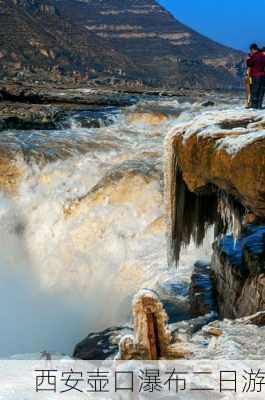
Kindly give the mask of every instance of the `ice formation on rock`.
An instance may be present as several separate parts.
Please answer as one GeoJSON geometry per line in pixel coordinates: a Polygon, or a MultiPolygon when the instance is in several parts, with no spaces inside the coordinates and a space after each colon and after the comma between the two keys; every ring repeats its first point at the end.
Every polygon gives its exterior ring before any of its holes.
{"type": "Polygon", "coordinates": [[[181,248],[187,246],[193,238],[196,245],[200,246],[209,227],[215,225],[217,235],[231,231],[236,239],[240,233],[245,214],[249,211],[261,218],[265,218],[264,203],[262,199],[265,194],[265,179],[263,166],[265,150],[265,112],[246,111],[241,108],[235,108],[230,110],[214,111],[207,111],[197,116],[191,121],[177,125],[168,135],[165,141],[165,179],[164,194],[168,229],[168,264],[178,263],[181,248]]]}
{"type": "Polygon", "coordinates": [[[153,291],[147,290],[141,290],[135,297],[133,303],[134,335],[127,335],[122,338],[119,345],[119,352],[117,359],[125,360],[132,359],[148,359],[148,360],[185,358],[191,355],[183,342],[172,343],[173,340],[168,325],[168,317],[158,297],[153,291]]]}

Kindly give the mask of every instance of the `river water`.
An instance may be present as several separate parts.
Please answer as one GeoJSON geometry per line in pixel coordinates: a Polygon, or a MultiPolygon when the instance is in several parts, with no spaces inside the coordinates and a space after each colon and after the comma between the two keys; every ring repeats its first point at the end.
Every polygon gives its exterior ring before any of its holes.
{"type": "MultiPolygon", "coordinates": [[[[182,253],[178,270],[167,264],[166,226],[163,195],[164,139],[168,132],[179,123],[188,120],[204,110],[199,101],[156,98],[140,98],[138,104],[125,108],[99,108],[72,113],[52,131],[6,131],[0,133],[0,145],[16,153],[16,164],[21,174],[15,189],[8,193],[2,190],[0,194],[0,298],[1,304],[0,357],[44,351],[71,354],[76,343],[91,332],[127,323],[130,319],[132,297],[141,288],[161,289],[175,283],[188,286],[194,262],[199,259],[210,259],[212,238],[211,232],[201,249],[197,249],[192,245],[182,253]]],[[[209,95],[218,109],[242,104],[243,100],[231,95],[209,95]]]]}

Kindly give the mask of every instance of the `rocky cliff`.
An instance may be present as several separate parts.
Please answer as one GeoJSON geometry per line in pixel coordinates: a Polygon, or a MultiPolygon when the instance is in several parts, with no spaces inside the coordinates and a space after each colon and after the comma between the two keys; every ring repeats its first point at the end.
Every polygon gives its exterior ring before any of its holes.
{"type": "Polygon", "coordinates": [[[0,29],[1,45],[0,52],[1,68],[0,73],[2,78],[14,76],[20,79],[28,79],[33,77],[37,80],[59,80],[64,76],[78,79],[80,77],[86,78],[95,75],[107,66],[112,73],[119,68],[129,68],[130,63],[124,56],[119,54],[107,41],[97,37],[84,26],[80,25],[71,18],[66,18],[56,1],[44,0],[5,0],[0,2],[1,9],[0,14],[0,29]]]}
{"type": "Polygon", "coordinates": [[[181,124],[169,134],[166,144],[166,158],[165,193],[168,216],[169,248],[169,261],[177,261],[182,247],[189,244],[192,239],[200,246],[209,227],[215,225],[216,239],[211,267],[214,273],[218,304],[221,316],[231,318],[246,316],[264,310],[265,304],[265,260],[265,129],[265,112],[246,111],[239,108],[234,110],[218,111],[210,111],[203,113],[190,122],[181,124]]]}
{"type": "Polygon", "coordinates": [[[0,56],[1,64],[0,77],[14,77],[18,79],[59,80],[66,76],[76,81],[92,79],[108,82],[132,82],[134,86],[145,84],[158,87],[227,88],[237,88],[241,86],[243,54],[215,43],[190,29],[178,21],[154,0],[107,0],[101,1],[79,0],[0,0],[0,35],[1,39],[0,56]]]}
{"type": "Polygon", "coordinates": [[[265,225],[247,225],[236,242],[232,235],[227,235],[221,240],[215,242],[212,263],[212,268],[214,272],[217,297],[220,315],[227,318],[236,318],[251,315],[257,312],[264,311],[265,307],[265,225]]]}

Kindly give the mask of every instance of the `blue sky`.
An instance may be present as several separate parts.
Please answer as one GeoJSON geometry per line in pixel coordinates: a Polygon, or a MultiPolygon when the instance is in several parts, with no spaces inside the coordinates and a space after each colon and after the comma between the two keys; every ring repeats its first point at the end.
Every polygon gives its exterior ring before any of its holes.
{"type": "Polygon", "coordinates": [[[177,19],[203,34],[223,44],[246,51],[250,43],[257,42],[261,46],[265,46],[265,0],[172,0],[158,0],[159,3],[164,6],[175,15],[177,19]]]}

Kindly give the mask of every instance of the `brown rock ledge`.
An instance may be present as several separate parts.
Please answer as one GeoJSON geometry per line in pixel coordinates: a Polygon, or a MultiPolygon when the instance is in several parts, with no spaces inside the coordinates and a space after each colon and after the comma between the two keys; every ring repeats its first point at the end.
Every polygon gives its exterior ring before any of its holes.
{"type": "MultiPolygon", "coordinates": [[[[238,219],[233,217],[232,212],[241,207],[238,213],[243,218],[247,212],[251,212],[259,219],[265,220],[265,112],[248,111],[241,108],[229,110],[204,112],[189,122],[180,124],[168,135],[165,146],[165,199],[169,225],[168,229],[171,257],[173,248],[177,260],[182,245],[187,245],[192,236],[199,245],[205,236],[205,232],[208,226],[217,222],[218,211],[222,211],[218,202],[218,198],[220,191],[229,197],[228,205],[235,209],[230,213],[230,222],[238,219]]],[[[221,206],[224,212],[226,207],[221,206]]]]}

